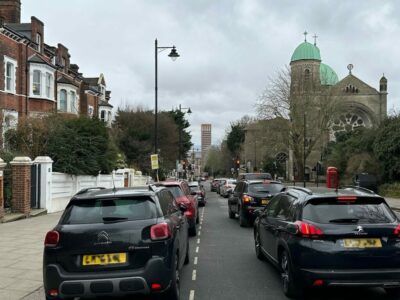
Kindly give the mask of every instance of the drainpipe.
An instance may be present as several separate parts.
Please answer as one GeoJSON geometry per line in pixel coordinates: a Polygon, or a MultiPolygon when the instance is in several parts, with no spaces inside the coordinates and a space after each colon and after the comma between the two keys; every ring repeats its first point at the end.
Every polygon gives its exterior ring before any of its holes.
{"type": "Polygon", "coordinates": [[[26,93],[25,102],[26,106],[25,111],[27,117],[28,115],[28,106],[29,88],[28,81],[29,83],[28,77],[29,77],[28,60],[28,47],[30,43],[28,40],[28,43],[26,45],[26,64],[25,68],[26,78],[26,83],[25,81],[26,87],[26,93]]]}

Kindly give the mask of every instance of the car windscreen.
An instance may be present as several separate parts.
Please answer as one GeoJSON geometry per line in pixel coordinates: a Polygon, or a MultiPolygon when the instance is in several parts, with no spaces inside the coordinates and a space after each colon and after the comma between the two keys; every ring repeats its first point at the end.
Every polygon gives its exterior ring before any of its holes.
{"type": "Polygon", "coordinates": [[[248,174],[245,174],[244,178],[247,180],[252,180],[263,179],[272,180],[272,178],[271,174],[267,173],[253,173],[248,174]]]}
{"type": "Polygon", "coordinates": [[[86,224],[97,223],[116,222],[142,220],[156,218],[157,216],[157,209],[156,205],[152,199],[148,197],[131,197],[133,198],[109,199],[85,199],[72,201],[66,210],[61,221],[62,224],[86,224]]]}
{"type": "Polygon", "coordinates": [[[275,194],[280,192],[284,189],[284,185],[277,183],[254,183],[249,185],[249,192],[252,193],[266,193],[275,194]]]}
{"type": "Polygon", "coordinates": [[[353,201],[341,201],[336,198],[321,198],[319,199],[314,199],[308,202],[303,209],[302,219],[318,223],[332,224],[336,223],[341,224],[355,223],[360,224],[372,224],[391,223],[395,221],[396,219],[393,213],[381,198],[358,198],[353,201]]]}
{"type": "Polygon", "coordinates": [[[174,197],[177,198],[184,196],[184,194],[180,187],[178,186],[167,186],[167,189],[171,191],[174,197]]]}
{"type": "Polygon", "coordinates": [[[200,192],[201,191],[200,186],[196,185],[191,185],[193,186],[189,186],[191,191],[196,192],[200,192]]]}

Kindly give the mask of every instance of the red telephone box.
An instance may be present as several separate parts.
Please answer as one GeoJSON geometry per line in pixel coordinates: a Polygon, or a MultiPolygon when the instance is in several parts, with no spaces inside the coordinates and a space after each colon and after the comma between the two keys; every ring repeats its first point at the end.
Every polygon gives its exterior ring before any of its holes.
{"type": "Polygon", "coordinates": [[[338,172],[336,167],[328,167],[326,173],[326,187],[329,188],[333,188],[337,189],[339,185],[339,179],[338,172]]]}

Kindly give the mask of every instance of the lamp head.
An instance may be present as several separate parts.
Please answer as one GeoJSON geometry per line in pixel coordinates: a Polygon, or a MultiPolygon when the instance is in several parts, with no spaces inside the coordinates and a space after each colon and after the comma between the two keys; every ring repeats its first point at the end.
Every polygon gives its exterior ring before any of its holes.
{"type": "Polygon", "coordinates": [[[187,112],[189,114],[193,113],[192,112],[190,108],[189,108],[187,112]]]}
{"type": "Polygon", "coordinates": [[[168,56],[174,61],[180,56],[177,52],[175,46],[173,46],[171,51],[169,55],[168,56]]]}

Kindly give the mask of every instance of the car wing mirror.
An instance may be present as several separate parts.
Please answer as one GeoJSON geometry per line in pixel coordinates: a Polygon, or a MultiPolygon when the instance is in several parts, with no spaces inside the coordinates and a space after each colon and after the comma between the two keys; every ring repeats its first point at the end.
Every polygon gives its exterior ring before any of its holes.
{"type": "Polygon", "coordinates": [[[264,210],[260,208],[261,209],[258,209],[254,210],[254,215],[256,218],[261,216],[264,210]]]}
{"type": "Polygon", "coordinates": [[[186,205],[182,203],[181,202],[178,206],[180,211],[183,213],[185,213],[187,210],[188,209],[186,205]]]}
{"type": "Polygon", "coordinates": [[[298,225],[293,223],[289,223],[288,225],[287,223],[286,230],[286,231],[290,233],[295,235],[298,234],[299,230],[299,229],[298,225]]]}

